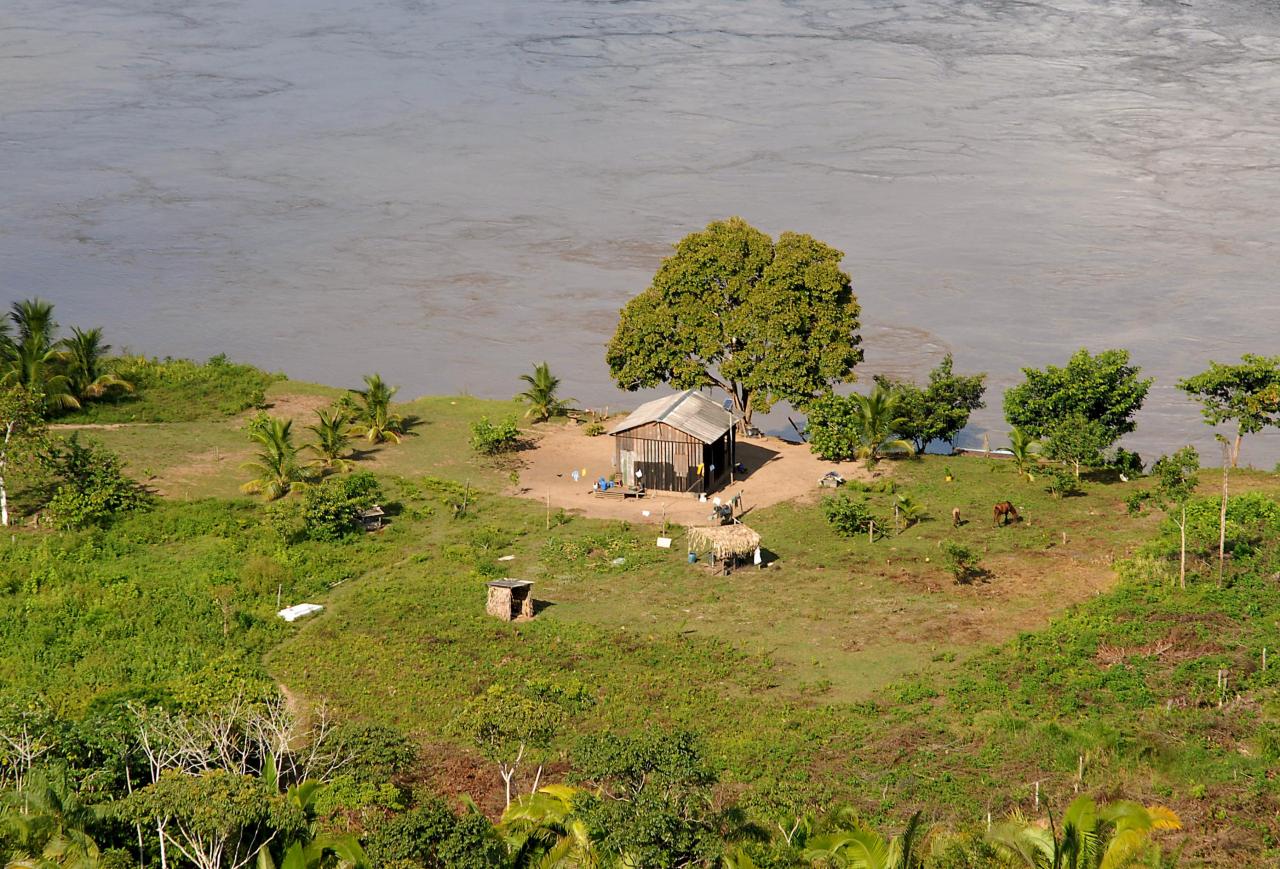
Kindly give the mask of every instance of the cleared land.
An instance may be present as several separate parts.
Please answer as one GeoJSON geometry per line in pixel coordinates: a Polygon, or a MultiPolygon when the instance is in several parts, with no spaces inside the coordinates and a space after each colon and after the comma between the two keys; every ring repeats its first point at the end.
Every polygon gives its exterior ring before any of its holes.
{"type": "MultiPolygon", "coordinates": [[[[399,724],[429,747],[420,777],[433,788],[472,794],[490,809],[499,796],[497,775],[452,729],[459,705],[492,682],[586,685],[594,699],[556,740],[559,770],[576,734],[601,728],[688,727],[704,734],[728,792],[746,791],[757,801],[850,799],[871,817],[899,822],[914,806],[959,823],[1030,804],[1034,781],[1046,795],[1070,795],[1083,761],[1085,790],[1171,804],[1187,821],[1188,858],[1235,866],[1277,835],[1274,772],[1277,673],[1258,671],[1261,646],[1280,647],[1280,584],[1265,577],[1232,579],[1222,588],[1198,576],[1186,593],[1169,588],[1166,574],[1137,571],[1121,582],[1112,567],[1152,538],[1160,522],[1157,514],[1128,515],[1124,498],[1148,483],[1088,482],[1085,495],[1057,500],[998,460],[925,458],[882,465],[881,474],[926,508],[926,520],[877,542],[837,536],[822,517],[814,473],[798,475],[809,491],[799,498],[753,509],[747,521],[763,535],[771,566],[723,577],[685,561],[680,533],[671,551],[656,548],[654,526],[547,511],[541,500],[509,497],[514,474],[530,489],[528,452],[500,462],[477,457],[467,444],[471,421],[515,412],[514,404],[434,397],[398,408],[417,419],[403,445],[371,448],[363,463],[380,475],[398,512],[387,531],[352,543],[278,551],[258,529],[260,508],[242,499],[224,508],[205,502],[164,507],[165,536],[121,526],[122,569],[137,577],[175,577],[155,587],[156,601],[180,600],[208,618],[175,637],[185,649],[227,646],[202,582],[230,582],[239,590],[244,643],[301,702],[329,701],[347,715],[399,724]],[[540,613],[532,623],[504,624],[483,615],[484,580],[504,574],[533,580],[540,613]],[[961,541],[981,553],[985,576],[971,585],[957,585],[938,563],[943,540],[961,541]],[[290,627],[272,618],[280,586],[288,603],[311,600],[327,605],[324,614],[290,627]],[[992,527],[990,505],[1006,498],[1018,504],[1026,520],[1008,528],[992,527]],[[1214,686],[1217,670],[1230,669],[1243,696],[1219,708],[1214,686]],[[968,521],[952,529],[952,507],[968,521]]],[[[133,469],[179,500],[235,496],[250,450],[240,416],[88,431],[129,458],[133,469]]],[[[131,660],[127,636],[100,638],[89,625],[58,640],[85,651],[75,669],[32,672],[15,662],[6,677],[61,683],[85,699],[102,680],[92,661],[113,660],[112,684],[145,684],[171,662],[179,646],[131,660]]],[[[339,393],[284,381],[271,386],[267,398],[304,424],[316,403],[339,393]]],[[[608,445],[554,423],[531,433],[559,438],[567,455],[608,445]]],[[[1240,471],[1232,489],[1280,490],[1272,475],[1240,471]]],[[[862,496],[885,518],[895,494],[876,491],[862,496]]]]}

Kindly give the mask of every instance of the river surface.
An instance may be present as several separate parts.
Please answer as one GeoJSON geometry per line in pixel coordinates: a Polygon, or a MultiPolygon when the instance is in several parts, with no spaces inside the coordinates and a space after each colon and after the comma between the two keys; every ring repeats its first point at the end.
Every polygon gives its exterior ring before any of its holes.
{"type": "MultiPolygon", "coordinates": [[[[532,361],[547,359],[573,396],[592,405],[635,403],[611,386],[602,356],[621,304],[645,285],[673,241],[714,219],[738,213],[767,231],[804,230],[842,249],[864,309],[865,374],[921,376],[949,349],[961,371],[990,371],[992,407],[976,416],[966,441],[1003,441],[998,395],[1028,365],[1063,362],[1074,348],[1126,347],[1156,382],[1131,443],[1150,458],[1192,439],[1208,450],[1213,440],[1173,381],[1240,352],[1280,353],[1280,5],[1252,0],[1174,2],[963,0],[594,0],[3,0],[0,16],[0,300],[38,294],[56,301],[63,323],[105,326],[116,347],[201,358],[221,352],[299,377],[350,386],[375,368],[410,394],[461,392],[506,398],[532,361]]],[[[1268,466],[1280,456],[1278,440],[1250,439],[1243,459],[1268,466]]]]}

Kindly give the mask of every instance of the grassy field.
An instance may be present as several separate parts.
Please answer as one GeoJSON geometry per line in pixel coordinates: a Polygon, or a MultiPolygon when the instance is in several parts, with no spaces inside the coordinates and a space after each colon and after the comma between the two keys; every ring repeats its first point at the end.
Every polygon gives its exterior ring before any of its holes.
{"type": "MultiPolygon", "coordinates": [[[[1159,514],[1128,515],[1124,500],[1146,482],[1087,482],[1084,495],[1056,500],[1001,460],[927,457],[882,465],[883,478],[926,507],[924,522],[873,542],[838,536],[822,518],[819,495],[747,514],[770,554],[770,566],[723,577],[685,561],[680,532],[671,551],[655,547],[656,528],[546,513],[538,503],[505,496],[512,467],[476,456],[467,444],[471,421],[516,412],[514,404],[465,398],[429,398],[398,408],[414,420],[405,442],[372,449],[361,462],[380,476],[396,514],[386,532],[350,543],[283,546],[263,525],[260,506],[236,496],[251,449],[243,431],[247,410],[153,424],[140,412],[131,424],[85,431],[121,453],[135,472],[168,497],[155,513],[98,533],[20,536],[3,554],[11,581],[0,680],[33,691],[59,683],[68,704],[86,704],[99,692],[167,683],[171,690],[205,690],[228,658],[258,661],[297,698],[329,702],[349,716],[399,725],[430,747],[421,778],[445,792],[469,792],[488,808],[500,797],[497,776],[453,730],[459,706],[489,685],[549,681],[592,697],[555,741],[561,773],[576,735],[605,728],[687,727],[704,734],[728,793],[741,793],[759,811],[836,798],[852,801],[871,817],[899,821],[915,807],[960,823],[1030,805],[1036,781],[1046,799],[1066,800],[1077,788],[1171,804],[1188,821],[1188,858],[1225,866],[1278,846],[1278,670],[1260,670],[1260,648],[1280,646],[1280,590],[1271,548],[1230,567],[1224,586],[1199,574],[1185,592],[1170,585],[1167,562],[1134,557],[1158,534],[1159,514]],[[533,622],[506,625],[484,616],[484,581],[506,574],[534,580],[541,611],[533,622]],[[941,566],[940,543],[959,541],[981,553],[982,578],[961,586],[941,566]],[[273,619],[278,601],[325,603],[325,613],[294,627],[273,619]],[[1015,501],[1025,521],[1002,529],[991,524],[992,503],[1015,501]],[[172,636],[137,657],[129,644],[161,630],[172,636]],[[125,625],[95,642],[95,627],[120,618],[125,625]],[[1232,693],[1217,693],[1217,671],[1231,672],[1232,693]],[[953,507],[967,522],[953,529],[953,507]]],[[[263,394],[271,412],[306,422],[339,392],[323,387],[276,380],[263,394]]],[[[1232,488],[1280,492],[1273,475],[1240,471],[1232,488]]],[[[886,520],[896,493],[870,492],[865,499],[886,520]]]]}

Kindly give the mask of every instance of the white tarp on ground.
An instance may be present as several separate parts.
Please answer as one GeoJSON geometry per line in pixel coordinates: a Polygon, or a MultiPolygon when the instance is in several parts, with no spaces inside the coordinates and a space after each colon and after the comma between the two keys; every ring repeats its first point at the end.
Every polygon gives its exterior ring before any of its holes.
{"type": "Polygon", "coordinates": [[[278,612],[278,616],[286,621],[291,622],[308,615],[321,611],[323,607],[322,605],[307,603],[302,603],[283,609],[278,612]]]}

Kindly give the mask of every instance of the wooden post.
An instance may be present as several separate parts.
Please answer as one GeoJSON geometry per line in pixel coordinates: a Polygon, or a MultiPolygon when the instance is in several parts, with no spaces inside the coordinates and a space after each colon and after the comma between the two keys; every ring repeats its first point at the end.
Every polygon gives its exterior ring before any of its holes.
{"type": "Polygon", "coordinates": [[[869,543],[874,543],[874,520],[869,520],[869,528],[868,535],[869,543]]]}
{"type": "Polygon", "coordinates": [[[1264,646],[1262,650],[1261,670],[1265,673],[1267,668],[1267,648],[1264,646]]]}
{"type": "Polygon", "coordinates": [[[1040,783],[1038,779],[1034,784],[1034,806],[1036,811],[1039,811],[1040,797],[1040,783]]]}

